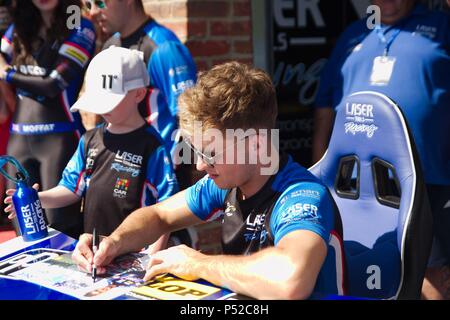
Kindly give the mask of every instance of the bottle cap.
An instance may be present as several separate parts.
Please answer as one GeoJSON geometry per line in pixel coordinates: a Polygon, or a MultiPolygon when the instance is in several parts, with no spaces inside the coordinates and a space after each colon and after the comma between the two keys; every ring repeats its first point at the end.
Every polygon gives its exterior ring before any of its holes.
{"type": "Polygon", "coordinates": [[[26,179],[23,173],[21,172],[17,172],[16,175],[17,180],[20,181],[25,181],[26,179]]]}

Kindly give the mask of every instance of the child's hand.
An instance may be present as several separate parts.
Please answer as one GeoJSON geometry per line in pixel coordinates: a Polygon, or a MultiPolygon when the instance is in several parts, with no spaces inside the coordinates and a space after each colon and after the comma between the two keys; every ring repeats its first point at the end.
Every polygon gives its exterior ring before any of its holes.
{"type": "MultiPolygon", "coordinates": [[[[12,220],[16,215],[16,212],[14,206],[12,202],[12,196],[16,191],[16,189],[8,189],[6,192],[7,197],[5,198],[4,203],[8,205],[5,209],[4,208],[5,213],[9,213],[8,218],[8,219],[12,220]]],[[[37,192],[39,189],[39,183],[38,185],[37,183],[33,185],[33,187],[37,192]]]]}
{"type": "Polygon", "coordinates": [[[8,218],[9,220],[13,219],[16,215],[15,211],[14,206],[12,203],[12,195],[15,193],[16,189],[8,189],[6,192],[7,197],[4,199],[4,203],[8,205],[8,206],[5,207],[4,211],[5,213],[9,213],[8,218]]]}

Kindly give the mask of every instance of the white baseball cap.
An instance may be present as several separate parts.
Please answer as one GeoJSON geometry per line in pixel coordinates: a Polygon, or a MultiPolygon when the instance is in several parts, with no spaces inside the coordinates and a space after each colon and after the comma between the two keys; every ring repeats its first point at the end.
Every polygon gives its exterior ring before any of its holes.
{"type": "Polygon", "coordinates": [[[99,53],[92,59],[86,72],[85,92],[82,95],[70,109],[71,112],[79,110],[83,110],[97,114],[104,114],[112,111],[120,102],[130,90],[148,86],[150,79],[143,58],[143,52],[120,47],[113,46],[99,53]]]}

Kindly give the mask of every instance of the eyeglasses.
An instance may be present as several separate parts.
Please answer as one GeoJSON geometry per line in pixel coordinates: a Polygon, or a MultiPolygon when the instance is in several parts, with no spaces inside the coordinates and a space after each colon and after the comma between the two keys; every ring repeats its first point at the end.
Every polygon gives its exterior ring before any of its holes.
{"type": "Polygon", "coordinates": [[[93,0],[95,1],[89,0],[85,0],[85,4],[88,10],[91,10],[94,4],[97,8],[101,9],[105,9],[106,8],[106,4],[105,0],[93,0]]]}
{"type": "MultiPolygon", "coordinates": [[[[214,169],[215,163],[216,165],[215,158],[218,156],[222,154],[230,147],[235,145],[235,142],[231,143],[233,144],[228,144],[226,148],[221,152],[213,155],[207,155],[196,148],[193,145],[189,140],[189,139],[185,138],[184,141],[192,150],[197,157],[201,158],[204,163],[208,166],[214,169]]],[[[253,134],[246,136],[236,141],[241,141],[246,139],[247,138],[252,136],[256,134],[253,134]]]]}

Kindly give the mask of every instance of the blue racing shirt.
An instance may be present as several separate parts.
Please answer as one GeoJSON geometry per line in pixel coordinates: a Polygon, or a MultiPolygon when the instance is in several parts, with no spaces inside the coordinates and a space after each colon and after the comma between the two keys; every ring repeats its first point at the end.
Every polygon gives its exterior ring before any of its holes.
{"type": "Polygon", "coordinates": [[[340,218],[334,210],[332,200],[325,186],[307,170],[295,163],[290,156],[282,159],[279,172],[270,178],[263,188],[250,198],[243,200],[239,200],[237,189],[227,190],[219,189],[212,179],[206,176],[186,191],[186,200],[190,209],[196,216],[205,221],[222,218],[222,246],[225,254],[249,254],[270,246],[277,245],[282,238],[291,232],[299,230],[309,230],[319,235],[328,245],[328,251],[326,259],[319,274],[313,294],[344,294],[343,284],[342,239],[336,227],[340,222],[340,218]]]}
{"type": "Polygon", "coordinates": [[[381,26],[381,31],[367,29],[366,19],[355,22],[346,29],[338,41],[322,74],[316,101],[316,107],[339,107],[342,98],[359,91],[371,90],[385,94],[399,105],[405,116],[414,138],[424,171],[426,184],[450,185],[450,141],[448,137],[450,118],[450,19],[448,14],[430,11],[421,5],[417,5],[409,16],[392,26],[381,26]],[[391,42],[387,56],[395,60],[391,76],[388,82],[384,84],[374,83],[371,79],[374,58],[382,56],[388,42],[391,42]]]}

